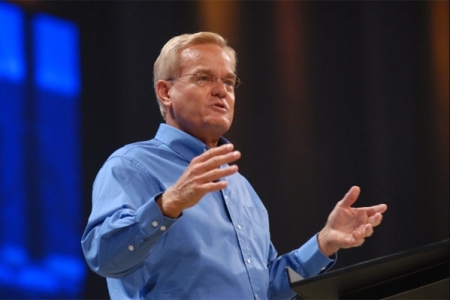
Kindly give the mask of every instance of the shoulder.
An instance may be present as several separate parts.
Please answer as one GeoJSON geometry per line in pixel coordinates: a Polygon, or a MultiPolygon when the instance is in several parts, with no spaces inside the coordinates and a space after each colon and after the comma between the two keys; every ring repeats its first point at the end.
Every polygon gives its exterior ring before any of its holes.
{"type": "Polygon", "coordinates": [[[153,140],[141,141],[132,143],[125,145],[118,149],[113,152],[106,160],[102,165],[101,170],[107,170],[113,168],[115,169],[120,168],[133,168],[138,167],[143,164],[143,161],[150,159],[154,156],[159,146],[160,142],[156,140],[152,139],[153,140]]]}
{"type": "Polygon", "coordinates": [[[158,169],[159,157],[156,150],[159,149],[159,142],[155,140],[147,140],[128,144],[114,151],[105,161],[98,172],[94,182],[94,186],[102,186],[106,184],[110,185],[114,182],[119,182],[126,185],[136,185],[140,186],[145,184],[149,185],[149,181],[154,181],[155,177],[151,175],[158,169]]]}
{"type": "Polygon", "coordinates": [[[118,149],[110,155],[101,168],[107,170],[113,168],[116,170],[120,170],[124,168],[130,170],[137,169],[147,174],[157,173],[161,172],[161,169],[173,163],[181,165],[179,162],[180,159],[177,154],[172,149],[162,142],[156,139],[151,139],[151,140],[135,142],[135,143],[128,144],[118,149]]]}
{"type": "Polygon", "coordinates": [[[157,141],[159,140],[152,139],[151,140],[143,141],[136,142],[125,145],[115,151],[109,156],[108,160],[115,157],[130,157],[128,158],[138,157],[143,154],[146,153],[148,154],[153,152],[161,146],[161,142],[157,141]]]}

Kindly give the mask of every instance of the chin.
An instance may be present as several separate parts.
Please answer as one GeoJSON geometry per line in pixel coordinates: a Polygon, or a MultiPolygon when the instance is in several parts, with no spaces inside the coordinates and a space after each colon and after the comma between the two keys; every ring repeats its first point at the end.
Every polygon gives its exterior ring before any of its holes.
{"type": "Polygon", "coordinates": [[[221,136],[227,132],[229,130],[231,126],[231,122],[229,121],[224,121],[220,122],[216,122],[212,123],[213,122],[207,122],[205,125],[205,127],[207,127],[216,132],[216,134],[221,136]]]}

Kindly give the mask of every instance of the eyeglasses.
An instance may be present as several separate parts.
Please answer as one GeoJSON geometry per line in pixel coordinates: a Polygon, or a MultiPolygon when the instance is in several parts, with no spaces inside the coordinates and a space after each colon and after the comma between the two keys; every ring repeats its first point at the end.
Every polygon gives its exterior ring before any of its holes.
{"type": "MultiPolygon", "coordinates": [[[[169,80],[174,81],[172,80],[177,80],[182,77],[191,76],[191,82],[195,83],[196,85],[201,87],[210,86],[218,80],[219,78],[213,75],[203,74],[186,74],[179,76],[170,78],[169,80]]],[[[227,77],[223,78],[220,78],[220,79],[222,83],[228,91],[232,91],[240,86],[242,82],[241,81],[238,77],[227,77]]]]}

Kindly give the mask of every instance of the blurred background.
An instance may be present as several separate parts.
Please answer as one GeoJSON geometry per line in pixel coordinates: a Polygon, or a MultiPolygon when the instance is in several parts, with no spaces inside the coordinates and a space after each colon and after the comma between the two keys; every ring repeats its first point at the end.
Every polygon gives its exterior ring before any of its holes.
{"type": "Polygon", "coordinates": [[[449,1],[335,1],[114,1],[1,1],[0,7],[0,298],[108,299],[105,279],[88,270],[81,252],[80,239],[91,208],[91,187],[97,172],[108,156],[119,147],[135,141],[151,139],[162,121],[152,87],[153,64],[165,42],[175,35],[200,31],[214,31],[224,36],[238,53],[238,74],[244,83],[236,92],[236,112],[233,128],[225,135],[243,155],[237,165],[252,184],[269,211],[272,241],[280,254],[293,250],[321,229],[334,205],[352,185],[360,185],[362,192],[357,207],[385,203],[389,206],[382,224],[361,248],[340,251],[335,269],[449,239],[449,1]]]}

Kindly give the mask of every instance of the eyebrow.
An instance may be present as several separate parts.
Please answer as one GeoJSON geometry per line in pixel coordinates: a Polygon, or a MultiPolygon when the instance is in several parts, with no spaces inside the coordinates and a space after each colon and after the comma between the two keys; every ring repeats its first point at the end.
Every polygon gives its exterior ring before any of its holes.
{"type": "MultiPolygon", "coordinates": [[[[211,70],[207,69],[199,69],[194,72],[194,74],[204,73],[205,74],[213,75],[213,72],[211,70]]],[[[222,77],[223,78],[237,78],[237,74],[233,73],[228,73],[228,74],[222,77]]]]}

